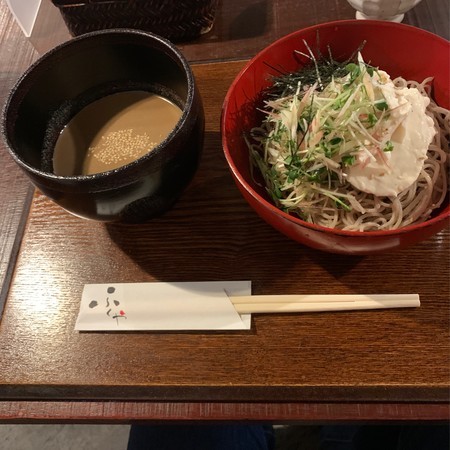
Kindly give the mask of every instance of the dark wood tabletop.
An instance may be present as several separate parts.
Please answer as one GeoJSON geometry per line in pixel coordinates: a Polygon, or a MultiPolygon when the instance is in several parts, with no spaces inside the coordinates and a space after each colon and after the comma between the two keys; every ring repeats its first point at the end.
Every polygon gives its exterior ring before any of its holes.
{"type": "MultiPolygon", "coordinates": [[[[0,151],[0,312],[0,422],[67,422],[128,423],[134,421],[218,421],[323,422],[404,420],[441,421],[449,419],[450,353],[449,318],[449,291],[450,235],[447,229],[428,240],[407,249],[383,255],[360,257],[340,256],[319,252],[294,243],[263,222],[242,198],[232,180],[221,149],[219,120],[223,99],[230,84],[249,57],[274,40],[296,29],[320,22],[354,17],[354,11],[345,0],[274,0],[222,0],[213,29],[195,41],[178,44],[191,63],[204,101],[206,120],[205,149],[198,173],[175,207],[164,216],[142,225],[103,224],[75,218],[33,189],[7,153],[3,142],[0,151]],[[325,313],[253,315],[251,330],[227,332],[76,332],[74,328],[84,283],[178,281],[210,281],[214,280],[252,280],[254,294],[349,294],[420,293],[420,309],[325,313]]],[[[4,3],[0,3],[0,95],[2,106],[16,79],[41,53],[69,37],[57,10],[46,0],[34,36],[26,40],[4,3]]],[[[446,0],[423,0],[403,21],[449,38],[449,6],[446,0]]]]}

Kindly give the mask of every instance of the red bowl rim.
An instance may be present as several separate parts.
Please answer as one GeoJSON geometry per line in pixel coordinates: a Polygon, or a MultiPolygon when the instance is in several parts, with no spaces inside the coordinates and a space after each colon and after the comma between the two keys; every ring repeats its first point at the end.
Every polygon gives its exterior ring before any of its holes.
{"type": "Polygon", "coordinates": [[[268,201],[260,195],[247,183],[238,170],[230,154],[224,130],[225,130],[226,113],[231,95],[242,76],[260,56],[273,47],[301,32],[333,26],[352,25],[376,25],[382,27],[397,27],[408,28],[415,32],[429,36],[431,35],[434,39],[442,40],[445,44],[450,44],[448,40],[428,31],[406,24],[385,21],[348,19],[321,23],[297,30],[282,37],[276,40],[257,53],[254,57],[250,59],[240,71],[230,86],[225,97],[222,107],[221,115],[222,145],[226,159],[234,176],[242,187],[258,202],[272,213],[280,216],[284,219],[315,231],[332,233],[337,235],[367,238],[378,236],[390,236],[419,230],[441,222],[450,217],[450,209],[447,213],[442,212],[438,215],[421,223],[410,225],[393,230],[365,231],[350,231],[330,228],[310,223],[284,212],[268,201]]]}

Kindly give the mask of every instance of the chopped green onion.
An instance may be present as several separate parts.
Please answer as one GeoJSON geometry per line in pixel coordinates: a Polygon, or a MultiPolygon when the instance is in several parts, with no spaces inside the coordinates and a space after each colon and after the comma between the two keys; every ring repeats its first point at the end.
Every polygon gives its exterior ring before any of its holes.
{"type": "Polygon", "coordinates": [[[374,104],[377,109],[381,111],[387,110],[389,107],[386,101],[384,100],[380,100],[382,101],[375,102],[374,104]]]}
{"type": "Polygon", "coordinates": [[[341,159],[343,165],[346,166],[351,166],[355,163],[356,157],[355,159],[355,155],[343,155],[341,159]]]}
{"type": "Polygon", "coordinates": [[[342,142],[343,139],[340,137],[336,137],[332,139],[329,142],[332,146],[337,145],[342,142]]]}
{"type": "Polygon", "coordinates": [[[340,198],[336,198],[335,200],[335,204],[337,208],[342,208],[346,210],[347,211],[351,211],[351,207],[344,201],[340,198]]]}
{"type": "Polygon", "coordinates": [[[355,75],[360,73],[360,69],[359,65],[358,65],[354,63],[350,63],[346,65],[345,68],[348,72],[350,74],[355,74],[355,75]]]}
{"type": "Polygon", "coordinates": [[[299,173],[299,171],[297,170],[290,170],[288,174],[288,179],[291,183],[292,182],[298,177],[299,173]]]}
{"type": "Polygon", "coordinates": [[[371,128],[373,126],[378,122],[378,120],[375,114],[371,113],[369,113],[367,118],[367,122],[371,128]]]}

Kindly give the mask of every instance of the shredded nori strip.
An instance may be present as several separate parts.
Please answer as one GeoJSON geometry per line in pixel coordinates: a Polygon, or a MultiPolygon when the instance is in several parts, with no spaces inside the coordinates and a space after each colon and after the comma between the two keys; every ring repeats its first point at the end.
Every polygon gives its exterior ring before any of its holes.
{"type": "Polygon", "coordinates": [[[319,49],[319,38],[317,35],[317,40],[315,54],[304,40],[304,42],[310,54],[295,52],[294,57],[301,55],[308,58],[308,62],[304,64],[295,72],[288,72],[266,64],[281,75],[272,77],[272,85],[267,89],[266,94],[269,97],[282,97],[290,95],[296,92],[299,82],[304,86],[311,86],[320,79],[321,82],[317,89],[321,90],[330,83],[333,77],[344,77],[349,71],[345,69],[348,63],[356,61],[358,52],[360,52],[365,45],[365,41],[353,52],[351,56],[343,61],[337,61],[333,56],[329,44],[327,47],[327,55],[324,55],[319,49]]]}

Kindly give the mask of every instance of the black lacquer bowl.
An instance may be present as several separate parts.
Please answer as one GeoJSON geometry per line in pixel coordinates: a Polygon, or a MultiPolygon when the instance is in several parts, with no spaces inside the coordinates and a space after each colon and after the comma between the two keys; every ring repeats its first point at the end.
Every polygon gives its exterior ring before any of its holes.
{"type": "Polygon", "coordinates": [[[69,212],[84,218],[103,221],[142,222],[161,215],[174,205],[196,172],[202,149],[204,133],[204,113],[201,98],[190,67],[184,57],[172,43],[152,33],[128,29],[117,29],[89,33],[73,39],[49,51],[30,67],[15,85],[7,101],[3,116],[3,132],[10,154],[39,190],[69,212]],[[54,175],[50,163],[53,148],[62,129],[76,113],[89,103],[111,93],[138,89],[151,89],[155,86],[174,95],[181,104],[182,115],[178,123],[165,140],[141,158],[114,170],[91,175],[63,176],[54,175]]]}

